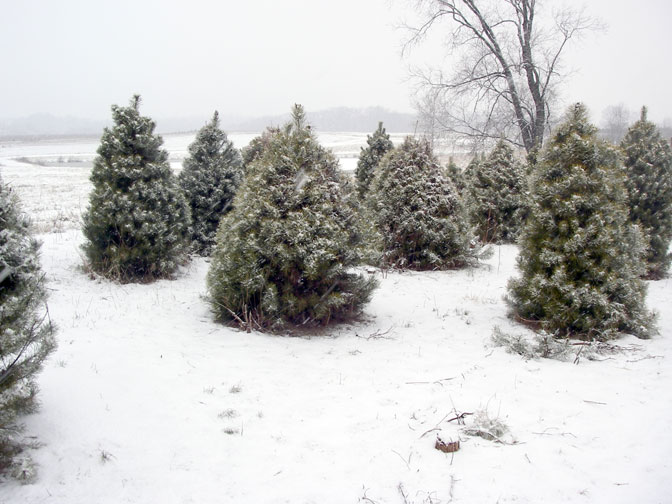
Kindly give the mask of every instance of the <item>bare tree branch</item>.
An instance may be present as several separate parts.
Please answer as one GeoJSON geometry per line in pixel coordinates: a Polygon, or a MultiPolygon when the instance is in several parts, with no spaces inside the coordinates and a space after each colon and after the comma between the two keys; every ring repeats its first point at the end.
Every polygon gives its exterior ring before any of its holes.
{"type": "MultiPolygon", "coordinates": [[[[408,27],[410,36],[404,47],[404,51],[424,40],[431,31],[443,30],[447,26],[453,55],[461,56],[460,62],[448,75],[436,68],[422,72],[414,71],[414,76],[419,84],[419,94],[432,95],[433,102],[440,98],[444,106],[431,106],[432,113],[442,113],[445,117],[422,122],[436,126],[440,124],[444,131],[475,138],[480,135],[484,139],[505,137],[514,144],[523,146],[530,153],[540,146],[548,129],[555,89],[561,77],[560,67],[562,54],[570,41],[585,31],[596,28],[596,23],[580,10],[565,9],[546,17],[540,17],[537,0],[422,0],[416,0],[415,4],[423,19],[417,27],[408,27]],[[462,114],[447,110],[459,107],[466,107],[462,114]],[[538,26],[539,19],[547,21],[538,26]]],[[[419,107],[421,114],[430,112],[419,107]]]]}

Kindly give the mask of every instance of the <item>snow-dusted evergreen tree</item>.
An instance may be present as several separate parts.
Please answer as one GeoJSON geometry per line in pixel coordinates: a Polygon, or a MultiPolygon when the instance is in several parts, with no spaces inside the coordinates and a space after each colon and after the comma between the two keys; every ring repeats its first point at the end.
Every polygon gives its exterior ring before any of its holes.
{"type": "Polygon", "coordinates": [[[383,264],[399,268],[422,269],[443,269],[463,266],[474,261],[480,250],[472,244],[472,235],[461,200],[452,182],[443,175],[443,170],[432,152],[428,142],[407,137],[403,143],[384,158],[379,167],[370,194],[370,204],[373,219],[382,238],[383,255],[382,260],[383,264]]]}
{"type": "Polygon", "coordinates": [[[457,190],[458,194],[463,198],[465,186],[465,172],[458,167],[454,161],[453,157],[450,157],[445,170],[445,174],[451,181],[457,190]]]}
{"type": "Polygon", "coordinates": [[[125,282],[137,280],[147,280],[170,275],[184,258],[188,241],[189,209],[169,164],[167,152],[162,147],[162,137],[154,135],[155,123],[150,119],[139,114],[140,97],[135,95],[129,107],[112,106],[114,126],[104,130],[91,175],[93,186],[88,208],[83,218],[83,232],[87,240],[83,246],[91,268],[102,275],[125,282]]]}
{"type": "Polygon", "coordinates": [[[360,153],[355,174],[357,184],[357,188],[360,198],[364,198],[368,192],[372,181],[374,178],[376,169],[384,156],[388,152],[394,147],[389,135],[383,127],[383,123],[379,122],[377,130],[371,135],[367,135],[367,148],[362,147],[360,153]]]}
{"type": "Polygon", "coordinates": [[[243,171],[247,174],[248,167],[264,153],[265,149],[269,146],[274,135],[280,130],[274,127],[268,127],[262,134],[252,139],[248,145],[243,148],[241,153],[242,155],[243,171]]]}
{"type": "MultiPolygon", "coordinates": [[[[15,196],[0,177],[0,473],[6,472],[15,462],[15,458],[22,450],[22,440],[19,435],[18,416],[35,410],[37,388],[34,379],[44,360],[55,347],[55,340],[46,307],[46,291],[44,278],[39,261],[39,243],[30,235],[28,218],[20,211],[15,196]]],[[[21,477],[31,476],[26,474],[16,474],[21,477]]]]}
{"type": "Polygon", "coordinates": [[[643,255],[643,240],[638,228],[629,223],[621,160],[617,150],[596,138],[597,129],[588,122],[585,106],[576,103],[569,111],[565,120],[545,147],[532,175],[532,191],[530,213],[521,235],[518,265],[522,276],[509,282],[509,301],[514,314],[519,320],[534,324],[556,336],[572,336],[590,339],[608,339],[620,332],[632,333],[639,337],[648,337],[652,330],[651,314],[645,308],[646,287],[640,276],[644,269],[643,255]]]}
{"type": "Polygon", "coordinates": [[[622,141],[621,147],[625,154],[626,184],[628,195],[631,221],[639,226],[646,236],[647,244],[646,260],[647,264],[647,278],[658,279],[665,277],[669,270],[672,257],[669,252],[670,243],[672,239],[672,150],[668,142],[662,139],[654,124],[647,120],[647,111],[644,106],[641,113],[641,118],[631,127],[622,141]]]}
{"type": "Polygon", "coordinates": [[[217,318],[223,320],[234,320],[248,328],[276,328],[290,324],[322,324],[350,317],[359,312],[375,287],[375,281],[349,270],[359,262],[355,215],[351,206],[345,201],[339,180],[338,164],[334,155],[320,146],[307,126],[303,108],[297,104],[293,110],[293,120],[283,129],[271,135],[269,144],[251,165],[244,181],[234,200],[234,209],[222,219],[208,277],[208,286],[212,306],[217,318]]]}
{"type": "Polygon", "coordinates": [[[524,221],[526,192],[527,188],[525,170],[521,164],[515,159],[513,150],[505,141],[500,140],[484,162],[474,163],[469,175],[468,198],[468,205],[472,223],[476,228],[478,236],[483,243],[507,243],[514,242],[524,221]]]}
{"type": "Polygon", "coordinates": [[[181,186],[191,210],[191,232],[192,246],[198,254],[209,255],[214,244],[217,227],[221,217],[230,210],[235,193],[242,179],[242,159],[240,154],[219,126],[219,117],[216,111],[211,121],[199,130],[194,141],[189,147],[189,156],[184,160],[183,169],[178,178],[181,186]]]}

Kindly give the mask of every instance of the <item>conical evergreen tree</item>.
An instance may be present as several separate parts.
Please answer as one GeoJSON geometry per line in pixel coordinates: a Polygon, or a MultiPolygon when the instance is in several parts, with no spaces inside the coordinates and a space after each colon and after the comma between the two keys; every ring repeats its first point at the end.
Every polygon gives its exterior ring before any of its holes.
{"type": "Polygon", "coordinates": [[[647,120],[647,109],[643,107],[640,119],[629,130],[621,143],[621,147],[625,154],[626,184],[628,196],[631,221],[640,227],[647,239],[646,259],[647,263],[647,277],[651,279],[661,279],[668,273],[672,256],[669,251],[672,234],[672,150],[668,142],[662,139],[654,124],[647,120]]]}
{"type": "Polygon", "coordinates": [[[352,207],[346,203],[340,186],[337,159],[318,144],[306,123],[303,108],[297,104],[293,111],[293,122],[271,136],[270,142],[258,159],[252,163],[234,202],[234,209],[222,219],[208,277],[208,286],[213,309],[218,319],[225,320],[233,319],[247,327],[272,328],[295,324],[321,324],[350,317],[359,312],[372,293],[375,282],[349,270],[359,263],[357,235],[352,228],[356,222],[352,207]]]}
{"type": "Polygon", "coordinates": [[[469,176],[468,197],[468,203],[472,224],[476,227],[478,236],[483,243],[509,243],[514,242],[523,224],[525,212],[526,183],[525,170],[514,157],[513,149],[501,139],[484,162],[474,164],[469,176]]]}
{"type": "Polygon", "coordinates": [[[44,360],[56,346],[52,327],[47,315],[45,282],[39,261],[39,243],[30,235],[28,218],[20,212],[16,198],[0,177],[0,474],[5,472],[12,466],[15,456],[23,450],[19,434],[18,416],[35,410],[37,388],[34,379],[44,360]]]}
{"type": "Polygon", "coordinates": [[[389,135],[387,134],[382,122],[379,122],[377,130],[371,135],[367,135],[367,148],[361,148],[355,175],[357,183],[357,188],[360,198],[364,198],[368,192],[371,183],[375,175],[375,170],[386,153],[394,147],[389,135]]]}
{"type": "Polygon", "coordinates": [[[220,129],[218,113],[215,112],[211,121],[199,130],[194,141],[189,147],[189,156],[184,160],[183,168],[178,177],[181,186],[191,210],[191,237],[194,250],[201,255],[209,255],[214,244],[217,227],[222,216],[230,210],[235,193],[242,179],[242,161],[240,153],[228,139],[226,133],[220,129]]]}
{"type": "Polygon", "coordinates": [[[530,214],[521,236],[518,263],[522,277],[509,281],[509,300],[515,316],[522,320],[538,324],[541,328],[557,336],[572,336],[590,339],[608,339],[623,331],[645,338],[651,334],[651,315],[645,308],[645,285],[639,277],[643,270],[643,242],[638,229],[629,223],[621,160],[616,150],[596,138],[597,129],[588,122],[585,106],[578,104],[570,109],[565,122],[561,125],[545,148],[532,176],[532,193],[530,214]]]}
{"type": "Polygon", "coordinates": [[[241,153],[244,173],[247,173],[248,169],[252,164],[255,161],[262,156],[267,147],[269,146],[274,135],[280,131],[277,127],[268,127],[262,134],[252,139],[249,144],[242,149],[241,153]]]}
{"type": "Polygon", "coordinates": [[[162,137],[154,135],[155,123],[139,113],[140,96],[135,95],[129,107],[112,106],[114,125],[111,129],[105,128],[93,167],[91,178],[93,186],[88,208],[83,218],[83,231],[87,240],[83,246],[91,268],[104,276],[122,281],[147,280],[170,275],[184,258],[188,236],[189,210],[168,162],[168,154],[162,147],[162,137]]]}
{"type": "Polygon", "coordinates": [[[445,172],[446,176],[450,179],[460,195],[463,196],[465,178],[464,173],[457,165],[452,157],[450,157],[445,172]]]}
{"type": "Polygon", "coordinates": [[[443,269],[463,266],[474,261],[479,253],[478,247],[471,247],[472,235],[461,200],[452,182],[442,174],[442,169],[427,142],[407,137],[403,143],[384,158],[379,167],[370,196],[370,205],[377,228],[382,237],[383,247],[383,263],[394,267],[416,269],[443,269]]]}

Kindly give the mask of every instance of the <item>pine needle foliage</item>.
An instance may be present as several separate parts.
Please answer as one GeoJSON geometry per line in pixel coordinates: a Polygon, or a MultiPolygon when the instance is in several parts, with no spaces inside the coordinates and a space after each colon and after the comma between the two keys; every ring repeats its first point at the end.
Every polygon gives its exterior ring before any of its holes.
{"type": "Polygon", "coordinates": [[[643,240],[637,227],[629,224],[621,160],[616,149],[597,139],[595,127],[588,122],[585,106],[576,103],[569,111],[565,120],[546,146],[533,172],[530,214],[521,236],[518,264],[522,277],[510,280],[508,287],[508,299],[515,317],[558,337],[566,336],[602,340],[611,338],[622,332],[645,338],[653,331],[651,314],[645,308],[646,287],[640,276],[643,271],[643,240]]]}
{"type": "Polygon", "coordinates": [[[478,236],[483,243],[514,243],[524,221],[526,193],[527,185],[524,167],[515,159],[513,150],[507,142],[500,140],[485,161],[474,163],[469,173],[468,204],[472,223],[476,228],[478,236]]]}
{"type": "Polygon", "coordinates": [[[83,218],[83,232],[87,240],[83,246],[91,270],[110,278],[125,282],[150,280],[171,275],[184,259],[188,240],[189,209],[168,162],[168,153],[162,148],[163,140],[154,134],[155,123],[150,119],[139,114],[140,97],[136,95],[128,107],[111,106],[114,126],[104,130],[90,179],[93,185],[88,208],[83,218]]]}
{"type": "Polygon", "coordinates": [[[55,348],[54,330],[49,319],[46,302],[47,294],[44,277],[39,260],[40,243],[31,236],[29,219],[21,211],[16,197],[0,178],[0,473],[11,472],[17,456],[24,448],[20,433],[19,416],[34,411],[37,405],[36,397],[37,389],[35,378],[45,359],[55,348]]]}
{"type": "Polygon", "coordinates": [[[194,141],[188,146],[189,156],[184,160],[183,168],[178,177],[179,182],[190,208],[191,218],[191,237],[193,250],[200,255],[209,256],[214,245],[217,227],[222,216],[230,211],[235,193],[242,180],[242,159],[240,153],[219,126],[219,117],[216,111],[211,121],[199,130],[194,141]]]}
{"type": "Polygon", "coordinates": [[[453,183],[446,177],[428,142],[407,137],[402,144],[390,152],[381,162],[370,196],[369,208],[382,239],[382,261],[384,266],[406,269],[426,270],[433,269],[445,269],[461,267],[475,262],[481,249],[473,244],[473,237],[462,202],[453,183]]]}
{"type": "Polygon", "coordinates": [[[254,161],[261,157],[270,144],[271,140],[275,134],[279,133],[279,128],[275,127],[268,127],[262,134],[252,139],[248,145],[243,148],[241,152],[243,165],[243,169],[244,173],[247,173],[248,169],[254,161]]]}
{"type": "Polygon", "coordinates": [[[374,178],[376,169],[384,156],[388,152],[394,147],[389,134],[387,134],[382,122],[379,122],[377,130],[371,135],[367,135],[367,148],[362,147],[360,153],[355,174],[357,185],[357,190],[360,198],[364,199],[369,190],[370,185],[374,178]]]}
{"type": "Polygon", "coordinates": [[[337,161],[333,154],[319,145],[306,122],[304,110],[299,104],[293,108],[293,121],[272,135],[268,144],[261,154],[249,167],[249,171],[234,201],[234,209],[222,219],[208,277],[208,287],[213,311],[219,320],[232,320],[249,329],[276,329],[299,326],[311,326],[350,318],[358,314],[376,286],[375,281],[351,271],[360,261],[355,215],[341,188],[337,161]]]}
{"type": "Polygon", "coordinates": [[[650,279],[662,279],[668,274],[672,257],[669,251],[672,234],[672,150],[668,142],[663,139],[654,124],[647,120],[647,109],[643,106],[640,119],[629,130],[620,144],[625,156],[626,183],[631,221],[639,226],[645,235],[647,242],[646,258],[647,266],[646,277],[650,279]]]}

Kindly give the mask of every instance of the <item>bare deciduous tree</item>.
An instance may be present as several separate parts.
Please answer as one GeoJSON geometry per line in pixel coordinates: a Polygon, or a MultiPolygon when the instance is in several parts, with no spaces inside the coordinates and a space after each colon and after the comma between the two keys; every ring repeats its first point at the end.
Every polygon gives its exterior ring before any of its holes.
{"type": "Polygon", "coordinates": [[[607,107],[603,113],[602,132],[604,137],[613,142],[616,143],[620,142],[628,130],[632,114],[623,103],[607,107]]]}
{"type": "MultiPolygon", "coordinates": [[[[435,103],[433,124],[439,124],[443,131],[478,140],[505,138],[531,153],[541,145],[548,126],[560,73],[561,56],[569,41],[584,31],[596,27],[595,22],[580,10],[566,8],[541,16],[541,2],[532,0],[415,0],[417,9],[421,14],[420,25],[408,26],[411,34],[405,50],[425,39],[429,32],[446,27],[451,53],[460,57],[458,65],[447,72],[437,68],[413,72],[418,81],[420,95],[433,97],[428,103],[435,103]]],[[[418,106],[421,116],[430,112],[421,105],[428,102],[422,97],[418,106]]]]}

